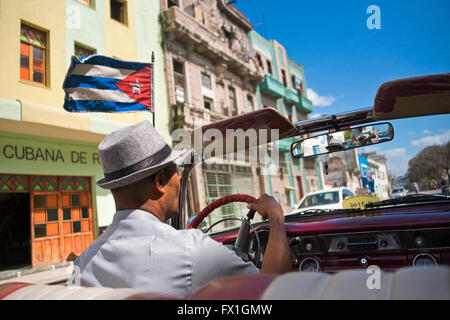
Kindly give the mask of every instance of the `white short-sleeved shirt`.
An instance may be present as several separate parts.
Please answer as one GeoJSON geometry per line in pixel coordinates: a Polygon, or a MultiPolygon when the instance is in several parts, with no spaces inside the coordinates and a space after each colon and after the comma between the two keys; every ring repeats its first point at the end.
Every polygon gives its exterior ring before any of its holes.
{"type": "Polygon", "coordinates": [[[153,215],[145,211],[139,210],[124,210],[116,213],[112,223],[103,234],[90,245],[78,258],[75,263],[80,273],[82,286],[96,286],[116,288],[136,288],[143,291],[170,295],[180,297],[186,297],[210,281],[227,276],[242,274],[255,274],[260,271],[250,262],[245,262],[229,249],[198,230],[177,230],[161,221],[153,215]]]}

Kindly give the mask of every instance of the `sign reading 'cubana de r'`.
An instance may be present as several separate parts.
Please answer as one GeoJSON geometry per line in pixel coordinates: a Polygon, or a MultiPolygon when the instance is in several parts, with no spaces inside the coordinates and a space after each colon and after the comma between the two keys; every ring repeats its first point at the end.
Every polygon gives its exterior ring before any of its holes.
{"type": "Polygon", "coordinates": [[[57,162],[64,163],[68,162],[72,163],[89,164],[87,163],[96,164],[100,164],[99,162],[98,153],[93,153],[89,154],[86,151],[72,150],[68,153],[59,149],[49,148],[44,148],[22,145],[6,144],[2,145],[1,152],[3,158],[16,160],[37,161],[41,161],[59,163],[57,162]]]}
{"type": "Polygon", "coordinates": [[[5,164],[9,163],[18,165],[20,163],[31,165],[32,164],[53,165],[77,165],[98,167],[100,164],[97,148],[95,147],[64,143],[53,143],[49,141],[36,141],[29,139],[24,139],[0,136],[0,163],[5,164]]]}

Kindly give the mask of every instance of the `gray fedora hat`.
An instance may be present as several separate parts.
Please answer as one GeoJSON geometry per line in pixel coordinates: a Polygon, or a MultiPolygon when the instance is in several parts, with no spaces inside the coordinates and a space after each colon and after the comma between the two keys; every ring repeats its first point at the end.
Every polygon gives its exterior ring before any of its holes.
{"type": "Polygon", "coordinates": [[[167,144],[147,119],[135,125],[125,127],[115,131],[105,137],[98,147],[99,157],[105,177],[97,182],[98,186],[105,189],[115,189],[125,186],[143,179],[159,171],[185,153],[187,150],[172,150],[167,144]]]}

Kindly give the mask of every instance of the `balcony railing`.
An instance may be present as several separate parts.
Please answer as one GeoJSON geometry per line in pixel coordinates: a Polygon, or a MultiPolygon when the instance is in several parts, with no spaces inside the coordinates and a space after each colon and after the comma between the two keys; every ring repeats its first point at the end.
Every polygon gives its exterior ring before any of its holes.
{"type": "Polygon", "coordinates": [[[218,34],[210,30],[204,25],[185,12],[174,6],[164,11],[163,20],[163,30],[169,40],[176,40],[182,43],[188,44],[197,52],[208,58],[220,66],[227,66],[229,71],[241,76],[250,78],[249,80],[258,83],[262,81],[263,77],[262,71],[253,60],[245,56],[245,53],[229,48],[229,42],[220,38],[218,34]]]}
{"type": "Polygon", "coordinates": [[[311,113],[313,110],[314,109],[312,101],[307,98],[304,96],[299,96],[300,99],[299,103],[296,104],[296,106],[302,108],[302,112],[303,111],[306,113],[311,113]]]}
{"type": "Polygon", "coordinates": [[[289,87],[285,88],[285,100],[289,103],[293,104],[297,104],[300,102],[300,98],[297,90],[293,88],[287,88],[289,87]]]}
{"type": "Polygon", "coordinates": [[[279,82],[269,75],[266,75],[263,82],[261,84],[260,82],[260,87],[261,91],[275,98],[277,98],[284,97],[285,93],[285,89],[282,83],[279,82]]]}
{"type": "Polygon", "coordinates": [[[263,82],[259,84],[261,91],[270,96],[276,98],[284,98],[288,104],[292,104],[301,109],[302,112],[307,113],[311,113],[313,110],[313,105],[311,100],[306,97],[301,95],[296,89],[288,87],[284,87],[284,85],[269,75],[266,75],[263,82]]]}

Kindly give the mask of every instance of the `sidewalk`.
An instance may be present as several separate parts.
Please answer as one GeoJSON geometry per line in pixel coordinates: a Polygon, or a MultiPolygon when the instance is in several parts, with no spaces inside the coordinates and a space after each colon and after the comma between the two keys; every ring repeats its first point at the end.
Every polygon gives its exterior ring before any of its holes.
{"type": "Polygon", "coordinates": [[[43,284],[49,284],[63,282],[67,280],[72,273],[73,269],[73,261],[52,265],[36,268],[24,268],[4,271],[0,272],[0,284],[12,282],[23,282],[43,284]]]}

